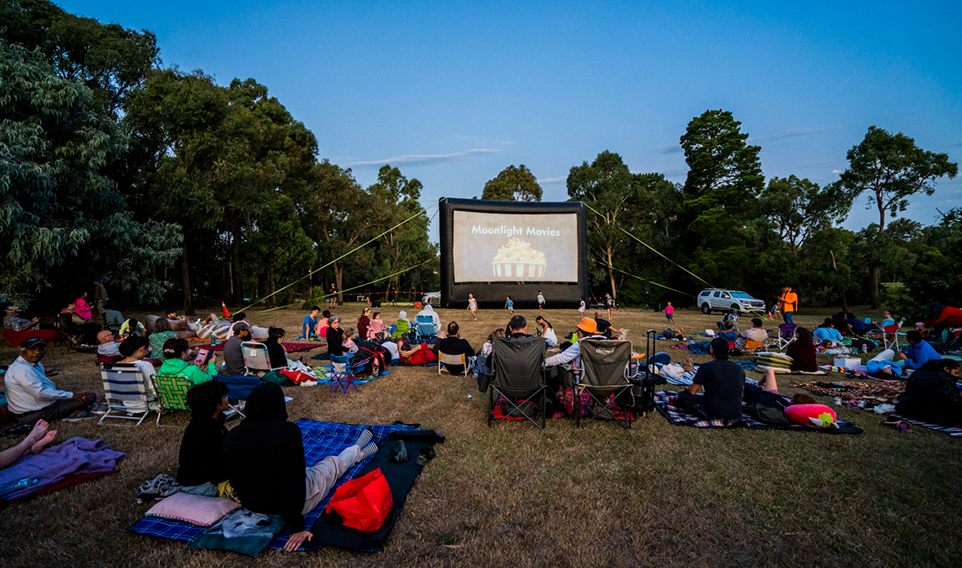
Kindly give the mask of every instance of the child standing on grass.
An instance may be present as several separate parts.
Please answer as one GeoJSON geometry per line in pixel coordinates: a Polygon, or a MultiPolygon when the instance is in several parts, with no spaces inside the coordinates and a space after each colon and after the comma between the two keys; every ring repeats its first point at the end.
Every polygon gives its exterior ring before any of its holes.
{"type": "Polygon", "coordinates": [[[583,297],[581,297],[580,301],[580,305],[578,309],[579,313],[583,315],[585,313],[586,307],[585,301],[583,297]]]}
{"type": "Polygon", "coordinates": [[[673,316],[674,308],[669,301],[665,310],[665,314],[667,321],[671,323],[675,323],[673,316]]]}
{"type": "Polygon", "coordinates": [[[543,309],[545,304],[545,299],[541,290],[539,290],[537,298],[537,300],[539,308],[539,314],[543,313],[543,309]]]}
{"type": "Polygon", "coordinates": [[[509,312],[509,313],[513,314],[513,302],[510,297],[511,296],[507,296],[506,299],[505,310],[506,308],[509,312]]]}
{"type": "Polygon", "coordinates": [[[474,294],[469,293],[468,304],[467,309],[472,316],[474,321],[477,321],[476,313],[477,309],[477,302],[473,295],[474,294]]]}

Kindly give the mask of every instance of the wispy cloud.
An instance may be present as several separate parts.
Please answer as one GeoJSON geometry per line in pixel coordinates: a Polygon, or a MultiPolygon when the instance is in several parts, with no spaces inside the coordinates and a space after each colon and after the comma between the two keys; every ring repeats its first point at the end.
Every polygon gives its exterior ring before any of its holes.
{"type": "Polygon", "coordinates": [[[769,135],[749,138],[749,142],[753,143],[763,141],[774,141],[788,138],[808,136],[828,131],[828,128],[795,128],[793,129],[785,129],[777,131],[769,135]]]}
{"type": "Polygon", "coordinates": [[[561,177],[543,178],[538,178],[537,181],[540,184],[546,184],[562,182],[567,180],[567,176],[559,176],[561,177]]]}
{"type": "Polygon", "coordinates": [[[462,152],[443,154],[411,155],[403,155],[381,160],[357,161],[349,165],[353,166],[378,166],[386,164],[428,164],[455,161],[483,154],[502,152],[502,149],[478,148],[462,152]]]}
{"type": "Polygon", "coordinates": [[[662,154],[670,154],[681,153],[683,150],[681,146],[677,144],[673,145],[665,146],[656,148],[655,152],[662,154]]]}

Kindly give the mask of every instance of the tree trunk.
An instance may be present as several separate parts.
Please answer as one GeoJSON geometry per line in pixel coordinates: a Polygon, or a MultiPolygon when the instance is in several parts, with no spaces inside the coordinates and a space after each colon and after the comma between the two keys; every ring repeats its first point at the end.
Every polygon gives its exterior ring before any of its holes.
{"type": "Polygon", "coordinates": [[[335,284],[337,291],[337,302],[342,305],[344,301],[343,288],[343,268],[336,263],[334,263],[333,266],[335,277],[335,284]]]}
{"type": "Polygon", "coordinates": [[[189,272],[188,249],[187,240],[186,238],[183,246],[181,267],[182,273],[182,281],[184,296],[184,313],[189,316],[194,315],[194,311],[192,303],[189,272]]]}
{"type": "Polygon", "coordinates": [[[276,307],[276,296],[273,295],[274,289],[273,264],[269,264],[267,268],[267,272],[265,280],[265,287],[266,305],[269,307],[276,307]]]}
{"type": "Polygon", "coordinates": [[[879,274],[880,270],[879,267],[872,267],[871,272],[872,287],[871,294],[871,307],[876,310],[880,308],[879,278],[879,274]]]}
{"type": "Polygon", "coordinates": [[[205,281],[206,279],[205,266],[207,265],[203,262],[204,256],[204,246],[205,236],[202,232],[198,234],[197,247],[197,257],[202,261],[198,263],[195,273],[195,278],[198,289],[198,306],[203,307],[207,306],[205,281]]]}
{"type": "Polygon", "coordinates": [[[232,233],[231,246],[232,252],[231,257],[233,297],[233,304],[237,306],[242,306],[242,297],[240,281],[239,256],[240,232],[239,227],[235,227],[232,233]]]}

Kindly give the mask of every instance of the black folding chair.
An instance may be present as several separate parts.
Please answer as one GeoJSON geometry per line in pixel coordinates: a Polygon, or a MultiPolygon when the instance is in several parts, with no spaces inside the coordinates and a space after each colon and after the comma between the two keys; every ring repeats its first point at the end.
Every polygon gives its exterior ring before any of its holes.
{"type": "Polygon", "coordinates": [[[506,416],[523,417],[540,429],[545,429],[547,390],[544,373],[544,363],[547,346],[543,338],[529,336],[517,338],[494,338],[490,365],[493,376],[489,386],[489,403],[488,426],[490,427],[495,418],[494,411],[497,400],[502,396],[507,401],[506,416]],[[541,425],[535,420],[536,415],[527,408],[529,402],[541,414],[541,425]],[[540,403],[532,402],[540,399],[540,403]]]}
{"type": "MultiPolygon", "coordinates": [[[[595,412],[588,417],[587,421],[603,416],[617,417],[612,406],[616,401],[624,417],[618,419],[622,426],[627,429],[631,427],[631,423],[635,418],[634,408],[635,404],[630,375],[632,345],[630,341],[608,340],[586,338],[580,340],[581,377],[576,388],[575,404],[580,406],[581,392],[587,393],[595,412]]],[[[580,426],[581,412],[576,405],[576,425],[580,426]]]]}

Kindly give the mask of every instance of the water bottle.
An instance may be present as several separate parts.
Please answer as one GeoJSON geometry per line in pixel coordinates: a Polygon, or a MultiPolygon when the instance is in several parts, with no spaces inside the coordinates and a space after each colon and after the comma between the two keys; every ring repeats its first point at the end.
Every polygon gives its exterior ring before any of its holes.
{"type": "Polygon", "coordinates": [[[863,343],[861,347],[861,351],[862,353],[866,353],[868,351],[867,346],[867,344],[863,343]]]}
{"type": "Polygon", "coordinates": [[[24,478],[14,482],[8,483],[0,487],[0,495],[6,495],[13,493],[22,489],[34,486],[38,484],[39,480],[35,478],[24,478]]]}

